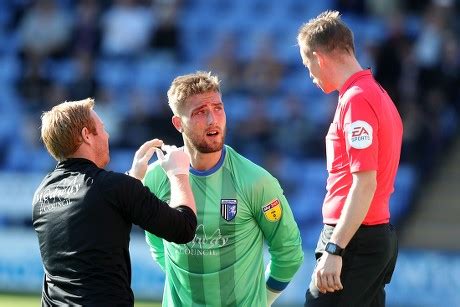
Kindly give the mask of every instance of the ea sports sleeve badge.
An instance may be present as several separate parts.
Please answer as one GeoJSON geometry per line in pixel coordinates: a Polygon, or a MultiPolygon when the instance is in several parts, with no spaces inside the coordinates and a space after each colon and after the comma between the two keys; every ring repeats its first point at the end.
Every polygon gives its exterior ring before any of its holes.
{"type": "Polygon", "coordinates": [[[350,146],[357,149],[364,149],[368,147],[372,144],[373,138],[373,129],[371,125],[364,121],[359,120],[350,124],[347,130],[347,139],[350,146]]]}
{"type": "Polygon", "coordinates": [[[264,215],[267,220],[271,222],[275,222],[280,220],[282,215],[282,207],[280,202],[279,199],[275,198],[266,205],[263,206],[262,209],[264,215]]]}

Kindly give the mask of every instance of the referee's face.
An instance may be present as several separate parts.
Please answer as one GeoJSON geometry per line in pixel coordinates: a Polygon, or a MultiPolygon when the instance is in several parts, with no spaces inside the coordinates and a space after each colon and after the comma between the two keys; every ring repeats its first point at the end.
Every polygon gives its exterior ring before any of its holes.
{"type": "Polygon", "coordinates": [[[183,113],[180,117],[181,127],[185,144],[202,153],[212,153],[222,150],[225,138],[226,126],[226,116],[223,103],[221,98],[221,94],[217,92],[209,92],[191,96],[185,101],[183,113]]]}
{"type": "Polygon", "coordinates": [[[334,89],[331,89],[325,74],[325,57],[317,52],[310,52],[307,56],[307,53],[301,47],[300,52],[303,64],[308,69],[310,78],[311,78],[313,83],[325,93],[329,93],[334,89]]]}

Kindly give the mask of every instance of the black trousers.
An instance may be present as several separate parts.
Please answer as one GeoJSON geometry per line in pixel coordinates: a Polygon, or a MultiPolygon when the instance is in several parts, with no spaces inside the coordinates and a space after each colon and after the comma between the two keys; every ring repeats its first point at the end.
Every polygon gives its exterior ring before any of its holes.
{"type": "MultiPolygon", "coordinates": [[[[341,274],[342,290],[323,294],[319,291],[315,285],[314,275],[307,290],[305,306],[322,307],[328,306],[351,307],[381,307],[385,306],[385,293],[384,286],[390,282],[395,267],[398,250],[398,244],[395,229],[391,224],[384,224],[372,226],[361,226],[347,246],[343,258],[343,264],[341,274]]],[[[335,226],[325,225],[321,233],[315,252],[315,256],[318,262],[324,251],[325,246],[332,234],[335,226]]]]}

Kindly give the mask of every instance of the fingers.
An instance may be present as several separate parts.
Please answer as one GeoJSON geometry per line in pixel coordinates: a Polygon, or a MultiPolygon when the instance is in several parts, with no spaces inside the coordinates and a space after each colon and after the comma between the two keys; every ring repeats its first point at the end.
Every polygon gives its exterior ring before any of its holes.
{"type": "Polygon", "coordinates": [[[338,291],[343,289],[343,287],[340,280],[340,276],[329,274],[322,274],[319,272],[317,272],[316,280],[315,285],[316,285],[320,292],[324,293],[329,292],[333,292],[338,291]]]}
{"type": "Polygon", "coordinates": [[[158,148],[157,147],[155,151],[157,155],[158,159],[163,160],[164,160],[164,155],[163,151],[165,151],[167,155],[168,154],[175,150],[177,150],[177,147],[174,145],[167,145],[163,143],[162,142],[161,149],[158,148]]]}
{"type": "Polygon", "coordinates": [[[170,145],[162,144],[161,149],[167,153],[170,153],[172,151],[177,149],[178,148],[174,145],[170,145]]]}
{"type": "Polygon", "coordinates": [[[321,293],[332,292],[338,291],[344,289],[340,279],[341,265],[341,258],[337,258],[335,257],[331,258],[325,255],[319,262],[314,274],[315,281],[315,285],[321,293]]]}
{"type": "Polygon", "coordinates": [[[340,277],[339,275],[334,275],[334,278],[335,290],[342,290],[343,288],[343,286],[341,282],[340,277]]]}
{"type": "Polygon", "coordinates": [[[158,158],[158,160],[164,160],[164,154],[161,149],[157,148],[155,148],[155,151],[158,158]]]}
{"type": "Polygon", "coordinates": [[[336,291],[335,287],[334,282],[334,276],[330,275],[322,274],[322,273],[318,271],[316,275],[316,280],[315,284],[321,293],[332,292],[336,291]]]}
{"type": "Polygon", "coordinates": [[[151,158],[155,152],[157,148],[155,147],[150,147],[147,151],[144,156],[140,158],[140,162],[143,163],[148,163],[148,162],[151,158]]]}
{"type": "MultiPolygon", "coordinates": [[[[136,156],[139,157],[143,157],[151,147],[156,148],[163,146],[163,141],[159,139],[153,139],[146,142],[142,145],[140,147],[136,152],[136,156]]],[[[153,152],[152,153],[153,155],[153,152]]]]}
{"type": "Polygon", "coordinates": [[[174,145],[167,145],[163,143],[161,146],[161,149],[157,148],[156,151],[158,158],[162,160],[164,159],[164,155],[163,151],[165,151],[167,155],[168,154],[175,150],[177,150],[177,147],[174,145]]]}
{"type": "Polygon", "coordinates": [[[339,289],[336,289],[335,280],[334,275],[329,275],[324,279],[326,279],[326,283],[327,285],[326,290],[329,292],[333,292],[339,289]]]}
{"type": "Polygon", "coordinates": [[[323,281],[323,277],[320,271],[318,271],[316,272],[315,281],[315,285],[322,294],[323,292],[323,294],[327,292],[323,281]]]}

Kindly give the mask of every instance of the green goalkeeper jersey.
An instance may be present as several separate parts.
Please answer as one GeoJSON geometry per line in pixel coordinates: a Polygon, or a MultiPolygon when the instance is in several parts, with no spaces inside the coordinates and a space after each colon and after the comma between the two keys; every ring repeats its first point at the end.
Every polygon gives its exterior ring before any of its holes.
{"type": "MultiPolygon", "coordinates": [[[[303,261],[300,233],[288,203],[277,180],[266,171],[239,154],[229,146],[224,146],[220,160],[214,168],[204,172],[191,169],[190,180],[197,207],[198,226],[194,240],[187,244],[178,244],[167,242],[146,231],[146,239],[154,259],[166,273],[163,301],[164,306],[266,306],[266,286],[278,291],[283,290],[291,280],[303,261]],[[265,239],[268,245],[271,258],[264,275],[263,244],[265,239]]],[[[170,197],[170,187],[168,178],[159,164],[155,163],[149,168],[143,183],[161,199],[168,201],[170,197]]]]}

